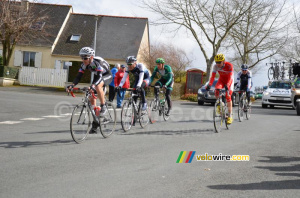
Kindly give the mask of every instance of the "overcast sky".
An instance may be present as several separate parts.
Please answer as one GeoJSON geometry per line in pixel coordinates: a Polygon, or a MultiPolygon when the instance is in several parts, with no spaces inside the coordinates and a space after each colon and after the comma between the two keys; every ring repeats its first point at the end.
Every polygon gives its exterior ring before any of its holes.
{"type": "MultiPolygon", "coordinates": [[[[139,7],[138,4],[141,1],[133,0],[72,0],[42,0],[38,2],[55,4],[59,4],[72,5],[73,9],[73,12],[77,13],[94,14],[109,15],[122,16],[143,17],[147,17],[150,21],[154,21],[158,16],[153,13],[139,7]]],[[[190,39],[184,31],[183,31],[175,36],[174,35],[163,32],[161,26],[158,27],[150,25],[149,29],[150,35],[150,42],[158,42],[171,43],[176,46],[182,48],[189,56],[193,61],[191,67],[201,69],[205,71],[206,67],[205,60],[195,40],[191,36],[190,39]]],[[[267,76],[267,68],[263,66],[254,76],[254,86],[259,86],[266,85],[268,81],[267,76]]],[[[265,63],[261,64],[265,66],[265,63]]]]}

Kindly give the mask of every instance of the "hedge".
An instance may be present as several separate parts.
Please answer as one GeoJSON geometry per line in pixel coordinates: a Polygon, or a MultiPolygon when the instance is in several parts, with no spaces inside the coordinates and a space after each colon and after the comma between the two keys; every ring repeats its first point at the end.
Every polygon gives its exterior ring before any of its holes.
{"type": "Polygon", "coordinates": [[[0,66],[0,77],[1,77],[9,78],[18,79],[18,75],[19,73],[20,67],[14,67],[4,66],[0,66]],[[6,74],[9,73],[8,75],[6,74]]]}

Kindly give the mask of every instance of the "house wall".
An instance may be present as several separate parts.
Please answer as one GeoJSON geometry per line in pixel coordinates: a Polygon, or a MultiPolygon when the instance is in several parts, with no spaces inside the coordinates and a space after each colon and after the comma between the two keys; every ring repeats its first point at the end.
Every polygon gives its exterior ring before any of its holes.
{"type": "Polygon", "coordinates": [[[149,68],[149,66],[145,60],[149,59],[150,53],[150,48],[149,43],[150,45],[149,37],[148,22],[145,27],[145,28],[141,42],[138,52],[137,56],[137,60],[142,63],[148,68],[149,68]]]}

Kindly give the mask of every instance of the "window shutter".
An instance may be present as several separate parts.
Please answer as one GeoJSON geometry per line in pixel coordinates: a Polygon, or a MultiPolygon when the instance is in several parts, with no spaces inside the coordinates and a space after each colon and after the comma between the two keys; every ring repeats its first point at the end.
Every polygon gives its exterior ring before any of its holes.
{"type": "Polygon", "coordinates": [[[41,66],[42,62],[42,52],[37,52],[35,56],[35,67],[41,68],[42,64],[41,66]]]}
{"type": "Polygon", "coordinates": [[[14,62],[14,66],[22,66],[22,64],[23,60],[22,62],[23,56],[22,51],[18,50],[15,51],[14,62]]]}

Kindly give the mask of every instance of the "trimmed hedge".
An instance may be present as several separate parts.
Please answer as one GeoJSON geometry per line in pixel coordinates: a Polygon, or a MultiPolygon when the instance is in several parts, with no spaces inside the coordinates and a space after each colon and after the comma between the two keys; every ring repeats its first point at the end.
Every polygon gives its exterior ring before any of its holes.
{"type": "Polygon", "coordinates": [[[193,102],[197,102],[198,101],[197,94],[185,94],[181,96],[181,99],[184,100],[188,100],[193,102]]]}
{"type": "Polygon", "coordinates": [[[1,77],[9,78],[18,79],[18,75],[19,73],[20,67],[14,67],[4,66],[0,66],[0,77],[1,77]],[[9,73],[8,75],[6,74],[9,73]]]}

